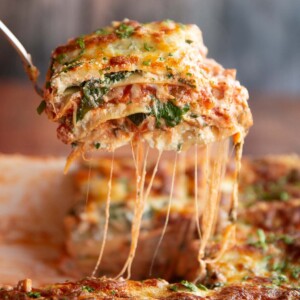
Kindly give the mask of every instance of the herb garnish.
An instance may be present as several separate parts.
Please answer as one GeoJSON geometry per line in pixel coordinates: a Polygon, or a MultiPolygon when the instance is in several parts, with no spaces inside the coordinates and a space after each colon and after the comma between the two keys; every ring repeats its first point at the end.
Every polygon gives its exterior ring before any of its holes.
{"type": "Polygon", "coordinates": [[[104,28],[100,28],[96,30],[95,33],[96,34],[100,35],[104,35],[108,33],[108,31],[104,28]]]}
{"type": "Polygon", "coordinates": [[[274,263],[272,267],[272,271],[280,272],[280,273],[284,271],[287,267],[287,265],[288,265],[286,261],[282,261],[284,262],[278,262],[274,263]]]}
{"type": "Polygon", "coordinates": [[[189,44],[193,43],[193,41],[189,39],[185,40],[185,42],[189,44]]]}
{"type": "Polygon", "coordinates": [[[94,288],[93,288],[89,286],[82,286],[82,290],[85,291],[89,292],[90,293],[94,291],[94,288]]]}
{"type": "Polygon", "coordinates": [[[80,37],[76,39],[76,42],[79,46],[81,50],[85,50],[85,42],[83,38],[84,37],[80,37]]]}
{"type": "Polygon", "coordinates": [[[176,292],[178,291],[178,286],[174,284],[175,285],[170,286],[169,289],[170,290],[176,292]]]}
{"type": "Polygon", "coordinates": [[[196,88],[195,81],[196,80],[190,80],[182,78],[179,78],[178,81],[179,82],[183,84],[190,86],[188,87],[196,88]]]}
{"type": "Polygon", "coordinates": [[[146,66],[150,66],[151,62],[151,60],[146,60],[145,62],[144,60],[142,64],[146,66]]]}
{"type": "Polygon", "coordinates": [[[300,277],[300,267],[292,267],[291,274],[294,279],[299,279],[300,277]]]}
{"type": "Polygon", "coordinates": [[[71,68],[79,65],[82,63],[76,63],[77,60],[81,58],[81,57],[85,51],[85,42],[83,37],[80,37],[75,40],[76,44],[80,47],[80,51],[77,56],[73,59],[69,61],[63,63],[63,60],[66,56],[65,54],[60,54],[56,59],[59,63],[64,64],[66,67],[62,69],[62,72],[65,72],[69,70],[71,68]]]}
{"type": "Polygon", "coordinates": [[[288,279],[285,275],[281,274],[278,274],[278,275],[272,278],[272,283],[278,286],[282,285],[282,283],[284,283],[288,281],[288,279]]]}
{"type": "Polygon", "coordinates": [[[262,229],[258,229],[256,233],[258,238],[258,240],[256,241],[249,241],[248,244],[256,247],[261,248],[264,250],[268,249],[267,248],[266,237],[264,231],[262,229]]]}
{"type": "Polygon", "coordinates": [[[63,64],[63,60],[66,58],[66,54],[64,53],[62,53],[58,55],[55,59],[55,61],[56,61],[61,64],[63,64]]]}
{"type": "Polygon", "coordinates": [[[40,298],[41,297],[41,293],[39,292],[28,292],[27,295],[29,298],[40,298]]]}
{"type": "Polygon", "coordinates": [[[115,31],[115,32],[120,39],[121,37],[121,39],[130,37],[134,32],[135,29],[132,26],[124,24],[123,22],[115,31]]]}
{"type": "Polygon", "coordinates": [[[101,144],[98,142],[97,141],[94,145],[95,148],[98,149],[100,148],[101,144]]]}
{"type": "Polygon", "coordinates": [[[144,43],[144,49],[147,51],[153,51],[154,49],[154,47],[146,43],[144,43]]]}
{"type": "Polygon", "coordinates": [[[208,291],[208,288],[205,286],[199,283],[196,285],[199,289],[206,291],[208,291]]]}
{"type": "Polygon", "coordinates": [[[46,101],[44,100],[42,100],[38,107],[37,106],[37,110],[36,108],[38,114],[41,115],[44,111],[46,107],[46,101]]]}
{"type": "Polygon", "coordinates": [[[183,280],[182,279],[181,284],[188,289],[193,292],[197,292],[198,290],[197,286],[194,284],[185,280],[183,280]]]}

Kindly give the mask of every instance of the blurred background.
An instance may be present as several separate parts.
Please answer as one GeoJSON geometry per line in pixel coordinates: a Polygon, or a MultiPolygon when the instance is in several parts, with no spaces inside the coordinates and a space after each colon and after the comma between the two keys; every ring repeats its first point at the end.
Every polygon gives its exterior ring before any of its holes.
{"type": "MultiPolygon", "coordinates": [[[[239,81],[250,90],[250,106],[253,112],[255,125],[251,130],[246,142],[245,153],[252,155],[261,155],[269,153],[300,153],[300,141],[299,137],[300,119],[300,1],[296,0],[136,0],[16,0],[0,0],[0,18],[15,34],[31,54],[34,62],[40,70],[42,83],[49,61],[50,52],[58,45],[65,43],[69,38],[93,31],[115,20],[121,20],[126,17],[143,22],[165,19],[171,19],[184,23],[195,23],[202,29],[205,43],[209,50],[209,55],[227,68],[237,68],[239,81]]],[[[35,109],[41,100],[34,93],[26,76],[19,58],[13,49],[0,34],[0,95],[1,99],[0,118],[0,152],[51,155],[64,155],[69,152],[69,147],[56,140],[56,125],[49,122],[44,115],[38,116],[35,109]]]]}

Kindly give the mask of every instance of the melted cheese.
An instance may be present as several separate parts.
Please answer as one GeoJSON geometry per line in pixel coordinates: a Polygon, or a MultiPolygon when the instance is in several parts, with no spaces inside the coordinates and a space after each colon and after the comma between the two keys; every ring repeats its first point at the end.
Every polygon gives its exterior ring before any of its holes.
{"type": "Polygon", "coordinates": [[[100,265],[104,250],[107,238],[108,227],[109,223],[110,211],[109,213],[111,199],[112,183],[113,172],[114,160],[114,153],[113,151],[112,158],[111,167],[109,179],[108,183],[108,187],[106,203],[105,214],[105,223],[103,233],[103,238],[101,247],[98,259],[95,267],[93,271],[92,276],[96,276],[95,275],[100,265]]]}
{"type": "MultiPolygon", "coordinates": [[[[238,132],[245,133],[252,123],[251,114],[247,104],[248,92],[235,78],[235,70],[226,70],[214,61],[206,57],[207,51],[203,43],[201,31],[194,25],[185,25],[169,21],[155,22],[143,24],[134,21],[124,20],[102,30],[70,41],[65,45],[57,48],[52,55],[52,63],[48,75],[48,84],[45,90],[46,112],[51,119],[61,124],[58,129],[58,137],[65,143],[77,145],[77,154],[96,149],[95,144],[101,139],[101,148],[110,151],[130,142],[137,137],[145,141],[152,147],[163,150],[187,149],[195,144],[204,145],[217,140],[221,140],[238,132]],[[181,111],[179,119],[171,126],[163,120],[154,120],[158,118],[153,112],[155,108],[153,97],[165,105],[170,101],[181,111]],[[138,113],[146,114],[146,118],[140,126],[129,122],[127,117],[138,113]],[[160,129],[154,123],[159,121],[163,123],[160,129]],[[91,90],[85,92],[83,87],[87,85],[91,90]],[[75,116],[81,111],[80,119],[75,116]]],[[[174,112],[168,111],[168,117],[175,118],[174,112]]]]}
{"type": "MultiPolygon", "coordinates": [[[[152,265],[166,231],[169,219],[177,167],[177,152],[198,145],[202,146],[209,145],[210,156],[215,159],[207,162],[206,195],[201,213],[202,224],[200,229],[199,218],[197,164],[199,159],[195,155],[195,199],[196,223],[201,241],[198,254],[199,265],[203,266],[208,259],[205,255],[206,246],[215,231],[220,201],[220,189],[227,161],[228,150],[226,138],[235,135],[236,153],[236,181],[238,176],[243,138],[252,124],[252,117],[247,102],[249,92],[235,79],[235,70],[226,70],[216,62],[206,57],[207,50],[203,43],[200,29],[194,25],[185,25],[169,21],[155,22],[143,24],[134,21],[124,20],[102,30],[70,41],[66,45],[58,47],[53,53],[51,67],[48,73],[48,84],[45,90],[46,111],[51,120],[59,122],[58,136],[64,143],[76,145],[67,162],[67,169],[72,159],[79,155],[99,148],[112,151],[126,144],[131,144],[136,170],[136,194],[131,232],[131,244],[128,257],[119,275],[124,275],[126,271],[128,279],[131,274],[131,267],[136,251],[145,203],[150,191],[153,180],[144,194],[148,150],[144,154],[144,143],[161,151],[170,150],[176,151],[170,194],[165,223],[153,258],[152,265]],[[137,121],[131,118],[137,115],[141,118],[137,121]],[[215,156],[211,143],[215,143],[215,156]]],[[[179,184],[181,193],[175,188],[176,197],[183,198],[187,196],[183,188],[185,179],[185,153],[179,160],[179,184]]],[[[103,254],[108,225],[111,183],[111,178],[107,198],[104,237],[94,274],[103,254]]],[[[232,238],[234,225],[228,224],[224,234],[225,241],[220,253],[215,259],[219,258],[229,244],[226,239],[232,238]]],[[[230,220],[233,224],[236,220],[237,192],[237,184],[233,191],[230,220]]]]}

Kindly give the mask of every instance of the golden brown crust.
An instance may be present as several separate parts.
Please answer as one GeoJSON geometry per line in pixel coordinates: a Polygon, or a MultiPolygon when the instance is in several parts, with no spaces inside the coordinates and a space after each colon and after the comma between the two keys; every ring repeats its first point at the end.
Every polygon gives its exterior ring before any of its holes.
{"type": "Polygon", "coordinates": [[[115,22],[112,26],[70,41],[53,52],[51,69],[48,73],[48,83],[45,91],[46,111],[50,119],[60,123],[57,136],[67,144],[76,143],[77,151],[84,152],[95,149],[95,144],[102,138],[101,148],[111,151],[135,139],[143,140],[149,143],[151,147],[167,150],[175,150],[188,148],[193,144],[207,144],[238,133],[245,135],[252,122],[251,114],[247,103],[248,95],[247,91],[235,78],[235,70],[226,70],[213,60],[206,58],[206,51],[199,28],[194,25],[185,25],[169,21],[165,21],[142,24],[135,21],[125,20],[121,22],[115,22]],[[144,117],[132,122],[131,116],[136,117],[136,113],[144,117]],[[121,134],[114,134],[116,127],[121,134]]]}
{"type": "Polygon", "coordinates": [[[56,284],[42,288],[26,290],[20,288],[20,284],[16,287],[10,290],[8,288],[0,290],[0,295],[1,299],[30,299],[34,298],[43,299],[127,299],[148,299],[171,300],[196,300],[205,299],[209,300],[258,299],[264,300],[279,299],[288,299],[295,300],[300,298],[300,290],[296,288],[292,289],[273,287],[272,286],[266,287],[259,285],[235,285],[227,286],[213,290],[208,290],[204,291],[198,288],[194,285],[193,290],[186,288],[181,284],[172,285],[163,280],[151,279],[141,282],[126,280],[118,280],[103,278],[88,278],[79,281],[56,284]]]}

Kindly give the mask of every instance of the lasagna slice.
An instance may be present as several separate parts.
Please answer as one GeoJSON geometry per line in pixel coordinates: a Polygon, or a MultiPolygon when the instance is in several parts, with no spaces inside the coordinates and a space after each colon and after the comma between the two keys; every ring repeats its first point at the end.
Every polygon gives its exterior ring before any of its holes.
{"type": "Polygon", "coordinates": [[[247,103],[248,92],[235,78],[235,70],[227,70],[213,60],[206,57],[207,50],[203,43],[201,31],[196,25],[183,25],[169,20],[144,24],[128,20],[121,22],[113,22],[112,26],[99,29],[93,33],[71,40],[65,45],[58,47],[52,54],[51,66],[48,72],[43,104],[50,119],[59,123],[58,136],[64,143],[73,145],[77,154],[100,148],[111,151],[132,141],[146,141],[151,147],[163,150],[181,150],[195,144],[203,145],[239,133],[243,136],[252,123],[252,117],[247,103]]]}

